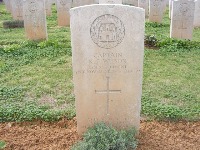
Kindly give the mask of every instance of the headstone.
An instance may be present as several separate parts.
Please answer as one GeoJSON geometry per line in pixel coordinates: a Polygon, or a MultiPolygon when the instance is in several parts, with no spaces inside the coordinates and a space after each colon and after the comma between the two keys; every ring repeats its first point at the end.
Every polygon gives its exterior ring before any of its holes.
{"type": "Polygon", "coordinates": [[[31,40],[40,40],[47,39],[47,28],[46,19],[45,4],[44,0],[24,0],[23,3],[24,21],[24,25],[25,29],[26,37],[31,40]]]}
{"type": "Polygon", "coordinates": [[[12,10],[11,13],[12,11],[12,16],[14,20],[23,20],[23,0],[10,0],[10,2],[12,10]]]}
{"type": "Polygon", "coordinates": [[[94,4],[99,4],[99,0],[94,0],[94,4]]]}
{"type": "Polygon", "coordinates": [[[166,6],[169,6],[169,1],[171,0],[166,0],[166,6]]]}
{"type": "Polygon", "coordinates": [[[94,4],[94,0],[73,0],[73,7],[77,7],[81,6],[94,4]]]}
{"type": "Polygon", "coordinates": [[[123,0],[123,4],[127,5],[138,6],[138,0],[123,0]]]}
{"type": "Polygon", "coordinates": [[[167,9],[167,7],[169,3],[169,0],[165,0],[165,8],[164,13],[167,9]]]}
{"type": "Polygon", "coordinates": [[[45,0],[45,4],[46,14],[47,16],[51,16],[52,14],[52,9],[51,9],[53,4],[55,3],[55,0],[45,0]]]}
{"type": "Polygon", "coordinates": [[[99,0],[99,4],[122,4],[122,0],[99,0]]]}
{"type": "Polygon", "coordinates": [[[149,0],[138,0],[138,7],[140,7],[144,9],[145,9],[145,16],[148,17],[149,11],[149,0]]]}
{"type": "Polygon", "coordinates": [[[72,5],[72,0],[57,0],[57,5],[56,3],[57,9],[58,21],[58,25],[61,26],[69,26],[70,24],[70,16],[69,11],[72,5]]]}
{"type": "Polygon", "coordinates": [[[175,0],[169,0],[169,17],[171,20],[172,7],[172,2],[175,0]]]}
{"type": "Polygon", "coordinates": [[[11,12],[12,9],[11,8],[10,0],[4,0],[4,2],[6,6],[6,10],[9,12],[11,12]]]}
{"type": "Polygon", "coordinates": [[[195,3],[195,7],[194,20],[194,27],[200,27],[200,0],[196,0],[195,3]]]}
{"type": "Polygon", "coordinates": [[[70,13],[71,17],[71,27],[73,67],[73,77],[76,101],[76,112],[78,127],[78,133],[81,134],[88,128],[99,122],[104,122],[113,126],[119,129],[122,129],[132,127],[139,129],[140,119],[142,85],[144,42],[144,35],[145,13],[143,9],[135,7],[123,5],[90,5],[71,9],[70,13]]]}
{"type": "Polygon", "coordinates": [[[163,18],[166,5],[166,4],[165,0],[150,0],[149,3],[149,20],[150,22],[154,22],[161,23],[163,18]]]}
{"type": "Polygon", "coordinates": [[[195,3],[194,1],[186,0],[181,0],[177,1],[173,1],[172,6],[172,15],[170,31],[170,36],[171,38],[188,39],[192,39],[193,27],[194,17],[195,3]]]}

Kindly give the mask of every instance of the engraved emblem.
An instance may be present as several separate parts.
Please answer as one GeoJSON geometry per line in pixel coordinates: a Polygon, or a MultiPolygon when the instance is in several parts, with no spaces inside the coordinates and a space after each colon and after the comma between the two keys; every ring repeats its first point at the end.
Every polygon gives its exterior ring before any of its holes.
{"type": "Polygon", "coordinates": [[[67,0],[60,0],[60,4],[64,6],[65,5],[67,4],[67,0]]]}
{"type": "Polygon", "coordinates": [[[125,35],[125,28],[123,22],[117,17],[113,15],[107,14],[100,16],[94,20],[94,21],[91,26],[90,30],[90,34],[93,41],[96,44],[100,47],[102,48],[109,49],[113,48],[120,44],[123,40],[125,35]]]}
{"type": "Polygon", "coordinates": [[[188,6],[187,5],[189,4],[186,3],[182,3],[184,4],[181,4],[180,14],[183,14],[181,15],[186,16],[189,10],[188,11],[188,6]]]}
{"type": "Polygon", "coordinates": [[[31,13],[34,13],[38,11],[37,4],[35,0],[34,0],[30,2],[29,1],[28,8],[31,13]]]}

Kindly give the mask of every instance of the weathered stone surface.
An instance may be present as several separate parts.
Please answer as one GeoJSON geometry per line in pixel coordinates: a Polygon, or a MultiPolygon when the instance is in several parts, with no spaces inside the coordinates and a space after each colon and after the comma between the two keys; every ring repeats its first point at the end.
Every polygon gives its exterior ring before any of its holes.
{"type": "Polygon", "coordinates": [[[148,17],[149,11],[149,0],[138,0],[138,7],[145,9],[145,16],[148,17]]]}
{"type": "Polygon", "coordinates": [[[99,0],[94,0],[94,4],[99,4],[99,0]]]}
{"type": "Polygon", "coordinates": [[[4,0],[4,2],[6,6],[6,10],[9,12],[11,12],[12,9],[11,8],[10,0],[4,0]]]}
{"type": "Polygon", "coordinates": [[[138,0],[123,0],[123,4],[129,5],[138,6],[138,0]]]}
{"type": "Polygon", "coordinates": [[[57,8],[58,22],[59,27],[60,26],[69,26],[70,24],[70,16],[69,11],[72,5],[72,0],[57,0],[57,6],[56,4],[57,8]]]}
{"type": "Polygon", "coordinates": [[[172,6],[172,2],[175,0],[169,0],[169,18],[171,19],[172,6]]]}
{"type": "Polygon", "coordinates": [[[122,0],[99,0],[99,4],[122,4],[122,0]]]}
{"type": "Polygon", "coordinates": [[[46,14],[47,16],[51,16],[52,14],[52,9],[51,9],[53,4],[57,3],[56,2],[55,0],[45,0],[45,4],[46,14]]]}
{"type": "Polygon", "coordinates": [[[73,77],[76,101],[76,106],[78,129],[78,133],[81,134],[89,127],[94,125],[94,123],[103,122],[110,124],[119,129],[133,127],[139,130],[141,104],[142,84],[143,61],[144,45],[144,35],[145,13],[143,9],[135,7],[123,5],[107,5],[90,5],[71,9],[71,30],[73,61],[73,77]]]}
{"type": "Polygon", "coordinates": [[[150,7],[149,8],[149,20],[150,22],[154,22],[161,23],[163,19],[165,9],[166,5],[166,1],[164,0],[150,0],[149,3],[150,7]]]}
{"type": "Polygon", "coordinates": [[[27,0],[23,1],[23,9],[24,25],[25,29],[26,37],[31,40],[43,40],[47,39],[47,29],[46,18],[45,5],[45,1],[43,0],[27,0]]]}
{"type": "Polygon", "coordinates": [[[94,4],[94,0],[73,0],[73,7],[77,7],[85,5],[89,5],[94,4]]]}
{"type": "Polygon", "coordinates": [[[170,37],[182,39],[192,39],[193,30],[194,14],[195,7],[195,3],[194,1],[186,0],[181,0],[179,1],[173,1],[172,4],[172,15],[171,22],[170,33],[170,37]]]}
{"type": "Polygon", "coordinates": [[[194,26],[196,27],[200,27],[200,0],[196,0],[195,3],[195,7],[194,20],[194,26]]]}
{"type": "Polygon", "coordinates": [[[14,20],[23,20],[23,0],[10,0],[11,7],[12,11],[11,9],[12,16],[14,20]]]}

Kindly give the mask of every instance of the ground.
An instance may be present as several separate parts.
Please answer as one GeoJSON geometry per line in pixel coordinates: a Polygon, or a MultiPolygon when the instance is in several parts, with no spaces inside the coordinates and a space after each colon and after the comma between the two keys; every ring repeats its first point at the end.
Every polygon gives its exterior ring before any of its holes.
{"type": "MultiPolygon", "coordinates": [[[[9,150],[13,149],[18,150],[28,149],[30,150],[41,149],[45,149],[49,150],[50,149],[69,150],[72,145],[82,138],[77,135],[76,124],[76,119],[70,120],[63,119],[63,120],[54,123],[50,123],[39,121],[34,122],[14,123],[8,123],[0,124],[0,139],[4,140],[7,144],[5,149],[9,150]]],[[[140,133],[137,138],[139,140],[139,144],[137,150],[198,150],[200,146],[200,122],[170,122],[142,121],[141,124],[140,133]]]]}

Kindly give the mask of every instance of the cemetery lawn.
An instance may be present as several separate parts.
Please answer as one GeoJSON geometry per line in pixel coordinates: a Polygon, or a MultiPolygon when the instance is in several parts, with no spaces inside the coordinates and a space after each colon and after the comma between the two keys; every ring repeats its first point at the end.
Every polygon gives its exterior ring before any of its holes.
{"type": "MultiPolygon", "coordinates": [[[[2,24],[4,20],[11,20],[11,15],[5,11],[4,5],[0,4],[0,91],[0,122],[15,121],[28,121],[40,119],[47,121],[51,121],[58,120],[64,117],[70,119],[75,116],[75,109],[74,105],[75,99],[73,94],[72,71],[70,37],[70,31],[69,27],[58,27],[56,20],[56,11],[54,6],[52,17],[47,17],[48,23],[48,41],[32,42],[25,39],[23,28],[16,29],[4,29],[2,24]]],[[[154,44],[153,49],[145,48],[144,72],[142,102],[142,115],[146,118],[150,119],[169,120],[188,120],[190,121],[199,120],[200,108],[200,34],[200,28],[194,30],[194,37],[193,41],[181,41],[169,39],[169,24],[170,24],[167,13],[162,24],[146,23],[146,35],[149,36],[148,42],[154,44]]]]}
{"type": "MultiPolygon", "coordinates": [[[[25,39],[24,33],[24,29],[3,29],[3,20],[12,20],[11,15],[5,11],[5,6],[0,3],[0,124],[0,149],[5,146],[9,149],[35,149],[48,148],[57,149],[67,149],[80,139],[77,134],[76,128],[75,109],[74,105],[75,101],[73,93],[72,70],[70,38],[70,31],[69,27],[58,27],[56,21],[56,11],[54,5],[52,17],[47,17],[49,41],[32,42],[25,39]]],[[[147,48],[145,48],[144,70],[142,104],[142,113],[143,119],[153,121],[141,121],[141,125],[138,150],[152,149],[157,150],[164,149],[168,150],[173,149],[175,144],[177,149],[189,149],[194,150],[198,149],[200,141],[199,133],[200,129],[200,125],[199,121],[200,117],[200,55],[200,29],[194,29],[194,41],[181,41],[169,39],[169,21],[167,12],[163,24],[146,23],[146,35],[147,48]]]]}

